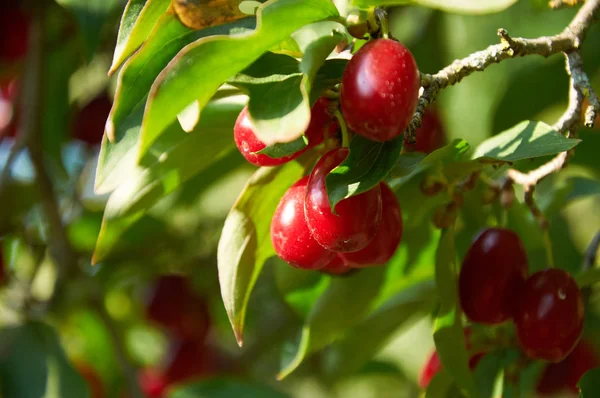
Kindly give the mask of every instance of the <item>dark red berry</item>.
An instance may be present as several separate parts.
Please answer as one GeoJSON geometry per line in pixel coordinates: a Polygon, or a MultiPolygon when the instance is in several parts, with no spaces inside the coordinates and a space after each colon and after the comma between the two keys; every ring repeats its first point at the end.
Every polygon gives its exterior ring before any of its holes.
{"type": "Polygon", "coordinates": [[[349,62],[345,70],[342,78],[340,104],[343,116],[349,128],[358,134],[375,141],[385,141],[393,139],[402,133],[408,125],[416,109],[420,84],[420,75],[415,61],[410,51],[397,41],[386,39],[377,39],[367,43],[357,52],[349,62]]]}
{"type": "Polygon", "coordinates": [[[73,122],[73,133],[74,137],[86,143],[91,146],[100,144],[104,135],[105,127],[112,105],[112,99],[106,94],[102,94],[91,101],[77,113],[73,122]]]}
{"type": "Polygon", "coordinates": [[[349,152],[347,148],[337,148],[326,153],[316,164],[309,178],[306,193],[305,214],[308,226],[315,240],[326,249],[337,252],[351,252],[361,250],[369,244],[376,234],[381,220],[382,206],[381,191],[379,185],[366,192],[340,201],[336,206],[337,215],[333,214],[330,206],[325,181],[327,174],[341,163],[347,156],[349,152]]]}
{"type": "Polygon", "coordinates": [[[26,54],[28,45],[29,27],[29,19],[19,7],[19,5],[10,1],[3,0],[3,4],[0,7],[0,36],[3,40],[0,40],[0,63],[11,63],[20,61],[26,54]]]}
{"type": "Polygon", "coordinates": [[[102,380],[95,369],[87,363],[80,361],[74,363],[76,369],[86,382],[89,388],[90,393],[88,398],[105,398],[105,389],[102,380]]]}
{"type": "Polygon", "coordinates": [[[444,128],[443,127],[438,112],[433,108],[428,108],[423,115],[421,127],[418,128],[415,132],[416,143],[410,144],[406,138],[403,145],[407,150],[421,152],[428,154],[445,145],[446,141],[444,128]]]}
{"type": "Polygon", "coordinates": [[[276,209],[272,219],[270,232],[272,241],[275,251],[280,258],[297,268],[310,269],[318,269],[323,267],[335,257],[335,253],[329,251],[317,243],[309,230],[306,220],[304,210],[307,185],[309,178],[304,177],[287,190],[276,209]]]}
{"type": "Polygon", "coordinates": [[[334,275],[342,275],[352,271],[352,268],[347,265],[339,254],[338,254],[326,265],[319,270],[322,272],[334,275]]]}
{"type": "Polygon", "coordinates": [[[169,384],[171,384],[198,379],[208,376],[211,372],[210,355],[209,355],[211,348],[202,342],[194,340],[183,340],[185,341],[174,342],[172,349],[167,360],[167,365],[165,371],[165,375],[169,384]]]}
{"type": "Polygon", "coordinates": [[[562,360],[571,352],[578,342],[582,334],[584,317],[584,305],[580,291],[575,281],[569,273],[560,269],[546,269],[530,276],[521,289],[514,315],[516,334],[522,349],[529,358],[540,359],[552,362],[558,362],[562,360]]]}
{"type": "Polygon", "coordinates": [[[184,338],[193,339],[197,341],[204,341],[210,327],[210,316],[208,307],[206,301],[195,293],[187,280],[184,276],[174,275],[162,276],[156,283],[146,309],[148,319],[149,319],[163,326],[179,337],[184,338]]]}
{"type": "Polygon", "coordinates": [[[386,183],[380,183],[382,202],[382,218],[376,235],[366,247],[356,252],[339,254],[349,266],[358,268],[375,265],[382,265],[387,263],[394,254],[401,240],[403,228],[401,209],[397,197],[386,183]]]}
{"type": "Polygon", "coordinates": [[[168,387],[168,381],[165,375],[159,370],[150,368],[146,368],[139,371],[138,376],[138,381],[141,389],[145,396],[149,398],[165,398],[165,393],[168,387]]]}
{"type": "Polygon", "coordinates": [[[519,237],[512,231],[500,228],[489,228],[479,235],[469,249],[463,261],[459,277],[459,289],[460,299],[463,310],[469,319],[476,322],[488,324],[499,324],[512,317],[516,293],[526,279],[528,267],[525,250],[519,237]]]}

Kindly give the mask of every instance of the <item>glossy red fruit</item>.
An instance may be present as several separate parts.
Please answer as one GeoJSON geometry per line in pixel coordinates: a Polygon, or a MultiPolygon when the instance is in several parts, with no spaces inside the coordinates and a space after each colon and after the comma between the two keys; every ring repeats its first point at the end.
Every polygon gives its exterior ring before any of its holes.
{"type": "Polygon", "coordinates": [[[369,244],[376,234],[381,220],[382,208],[381,190],[379,185],[368,191],[341,201],[336,206],[337,215],[332,213],[326,189],[325,179],[328,173],[340,164],[347,157],[349,152],[347,148],[336,148],[325,154],[316,164],[309,178],[306,193],[305,214],[309,229],[317,242],[328,250],[339,252],[351,252],[361,250],[369,244]]]}
{"type": "Polygon", "coordinates": [[[304,212],[306,189],[309,178],[305,176],[287,190],[276,209],[272,219],[270,232],[273,245],[278,256],[294,267],[305,269],[318,269],[323,267],[335,257],[335,253],[327,250],[316,242],[309,230],[304,212]]]}
{"type": "Polygon", "coordinates": [[[579,390],[577,384],[583,375],[588,371],[600,365],[600,359],[593,346],[582,339],[574,349],[563,361],[547,365],[542,374],[536,388],[539,395],[544,396],[550,396],[558,394],[566,394],[573,393],[574,396],[578,396],[579,390]]]}
{"type": "Polygon", "coordinates": [[[337,125],[326,112],[328,101],[323,98],[317,101],[311,110],[311,121],[305,133],[308,143],[307,147],[297,152],[292,155],[279,158],[272,158],[264,154],[260,154],[254,153],[264,149],[266,145],[258,139],[249,118],[247,106],[242,109],[236,121],[234,128],[234,139],[239,150],[249,163],[259,166],[276,166],[285,163],[294,159],[303,153],[308,149],[317,145],[323,141],[326,128],[331,133],[335,132],[337,125]]]}
{"type": "Polygon", "coordinates": [[[144,394],[147,398],[162,398],[166,397],[166,391],[168,387],[168,382],[164,374],[160,370],[149,368],[140,370],[138,374],[138,381],[141,389],[144,394]]]}
{"type": "Polygon", "coordinates": [[[415,132],[416,143],[410,144],[405,138],[403,147],[410,151],[421,152],[428,154],[440,148],[446,144],[445,132],[437,110],[433,108],[428,108],[423,115],[421,127],[418,128],[415,132]]]}
{"type": "Polygon", "coordinates": [[[400,206],[397,197],[386,183],[380,183],[380,187],[382,199],[382,218],[379,227],[375,236],[366,247],[356,252],[348,253],[341,253],[340,256],[344,259],[345,263],[351,267],[358,268],[386,264],[394,254],[401,240],[403,229],[402,215],[400,206]]]}
{"type": "Polygon", "coordinates": [[[347,265],[339,254],[334,256],[334,258],[326,265],[319,271],[326,273],[333,275],[342,275],[346,274],[353,269],[347,265]]]}
{"type": "Polygon", "coordinates": [[[19,61],[26,56],[29,32],[29,19],[16,2],[4,0],[0,6],[0,37],[3,37],[0,41],[0,63],[11,63],[19,61]]]}
{"type": "Polygon", "coordinates": [[[514,303],[517,291],[526,279],[528,267],[525,250],[519,237],[512,231],[501,228],[489,228],[478,236],[469,249],[463,261],[459,277],[459,290],[461,305],[468,318],[475,322],[487,324],[499,324],[511,318],[515,304],[514,303]]]}
{"type": "Polygon", "coordinates": [[[78,361],[74,364],[76,369],[87,383],[89,388],[90,393],[89,398],[105,398],[105,390],[104,385],[100,377],[94,368],[87,363],[78,361]]]}
{"type": "Polygon", "coordinates": [[[416,109],[420,84],[420,75],[415,61],[410,51],[397,41],[386,39],[377,39],[367,43],[357,52],[349,62],[342,77],[340,102],[342,114],[349,128],[358,134],[375,141],[385,141],[393,139],[402,133],[408,125],[416,109]]]}
{"type": "Polygon", "coordinates": [[[206,301],[195,293],[185,277],[177,275],[168,275],[160,278],[156,283],[150,296],[146,311],[148,319],[149,319],[166,328],[179,337],[184,338],[193,339],[197,341],[204,341],[210,327],[210,314],[206,301]]]}
{"type": "Polygon", "coordinates": [[[73,122],[73,133],[74,137],[86,143],[91,146],[100,144],[104,135],[105,127],[112,105],[112,99],[106,94],[102,94],[91,101],[77,113],[73,122]]]}
{"type": "Polygon", "coordinates": [[[516,334],[522,349],[528,357],[535,359],[541,359],[551,362],[558,362],[564,359],[573,349],[579,341],[583,330],[584,312],[584,305],[581,293],[573,277],[566,271],[559,269],[546,269],[530,276],[521,289],[514,315],[516,334]]]}

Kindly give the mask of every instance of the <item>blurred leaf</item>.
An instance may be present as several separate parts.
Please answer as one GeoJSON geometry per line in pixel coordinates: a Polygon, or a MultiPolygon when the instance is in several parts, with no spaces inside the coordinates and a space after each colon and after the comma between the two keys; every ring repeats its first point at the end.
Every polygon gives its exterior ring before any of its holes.
{"type": "Polygon", "coordinates": [[[159,20],[144,45],[126,62],[119,75],[113,108],[107,124],[107,133],[103,139],[96,176],[95,189],[97,193],[110,193],[129,178],[130,173],[136,171],[139,132],[143,116],[145,99],[155,78],[177,52],[186,45],[202,37],[215,34],[225,34],[238,26],[254,26],[254,18],[243,19],[233,24],[228,24],[198,31],[193,31],[184,27],[172,14],[164,14],[159,20]],[[108,137],[114,138],[114,142],[109,141],[108,137]]]}
{"type": "Polygon", "coordinates": [[[384,267],[374,267],[361,270],[351,274],[333,278],[327,290],[318,298],[305,321],[295,357],[281,370],[277,377],[281,380],[293,372],[309,355],[331,343],[343,333],[345,329],[360,320],[368,311],[372,302],[380,288],[383,281],[384,267]]]}
{"type": "Polygon", "coordinates": [[[276,168],[263,167],[256,171],[247,184],[225,221],[219,242],[217,256],[218,260],[219,280],[223,302],[238,343],[242,345],[245,314],[251,293],[266,260],[275,254],[270,237],[270,225],[273,214],[282,196],[292,184],[302,177],[306,169],[299,162],[293,161],[276,168]]]}
{"type": "Polygon", "coordinates": [[[91,58],[100,43],[101,36],[105,22],[110,13],[120,4],[120,0],[57,0],[57,3],[69,10],[73,13],[78,23],[84,37],[88,58],[91,58]]]}
{"type": "Polygon", "coordinates": [[[232,379],[217,378],[217,379],[208,380],[182,386],[173,390],[168,396],[170,398],[229,398],[233,397],[248,398],[286,398],[288,395],[266,386],[248,383],[232,379]]]}
{"type": "Polygon", "coordinates": [[[387,300],[363,320],[344,333],[343,338],[336,342],[326,350],[325,367],[325,372],[336,378],[354,373],[360,369],[362,365],[375,356],[387,342],[391,336],[401,328],[405,327],[420,314],[425,313],[429,308],[435,298],[434,292],[435,286],[430,280],[409,286],[387,300]]]}
{"type": "Polygon", "coordinates": [[[114,73],[126,59],[134,53],[147,39],[160,16],[166,11],[170,3],[170,0],[129,0],[123,13],[120,24],[116,47],[114,52],[112,64],[109,73],[114,73]]]}
{"type": "Polygon", "coordinates": [[[436,256],[436,284],[440,300],[441,306],[435,322],[434,340],[438,354],[444,367],[460,388],[468,392],[470,397],[479,397],[478,392],[468,366],[468,355],[464,341],[464,334],[461,319],[461,309],[458,302],[456,256],[454,245],[454,229],[449,229],[442,232],[436,256]]]}
{"type": "Polygon", "coordinates": [[[198,101],[199,109],[203,108],[222,83],[251,64],[270,48],[286,38],[297,29],[309,23],[332,18],[339,17],[337,10],[329,0],[280,0],[264,4],[257,13],[258,22],[257,29],[250,34],[237,37],[218,36],[199,40],[187,47],[174,58],[154,83],[150,92],[142,126],[139,157],[143,156],[166,127],[176,118],[177,114],[194,101],[198,101]],[[226,64],[221,61],[227,59],[226,64]]]}
{"type": "Polygon", "coordinates": [[[403,5],[414,3],[426,7],[438,9],[446,12],[450,12],[466,14],[482,14],[499,12],[517,2],[519,0],[489,0],[485,1],[477,0],[351,0],[354,5],[364,8],[371,6],[380,6],[403,5]]]}
{"type": "Polygon", "coordinates": [[[509,162],[537,157],[553,155],[569,150],[576,146],[582,140],[576,139],[569,139],[552,129],[552,127],[542,122],[523,121],[510,129],[498,134],[480,144],[476,149],[472,159],[486,159],[509,162]]]}
{"type": "Polygon", "coordinates": [[[2,394],[6,397],[32,398],[47,397],[88,397],[89,393],[87,385],[82,378],[72,367],[65,355],[56,332],[44,323],[31,322],[21,326],[8,328],[1,331],[0,353],[0,381],[2,394]]]}
{"type": "Polygon", "coordinates": [[[573,187],[566,199],[570,201],[580,199],[589,196],[596,195],[600,195],[600,181],[596,179],[580,177],[575,177],[571,179],[573,187]]]}
{"type": "Polygon", "coordinates": [[[600,389],[600,368],[597,368],[590,370],[584,374],[577,384],[580,389],[580,398],[589,398],[596,397],[600,389]]]}
{"type": "Polygon", "coordinates": [[[301,319],[307,318],[312,306],[325,291],[329,285],[331,280],[325,274],[308,270],[299,269],[291,266],[275,256],[271,260],[275,269],[275,281],[278,289],[285,301],[295,312],[301,319]]]}
{"type": "Polygon", "coordinates": [[[503,375],[503,370],[517,361],[520,354],[518,350],[514,349],[508,349],[504,350],[500,350],[487,353],[480,359],[474,371],[473,376],[477,384],[481,397],[486,398],[496,398],[502,395],[502,391],[497,392],[498,385],[503,386],[499,382],[503,375]]]}
{"type": "Polygon", "coordinates": [[[367,191],[375,187],[387,176],[398,160],[403,141],[403,137],[384,142],[377,142],[369,140],[356,134],[350,143],[349,154],[345,160],[328,174],[326,178],[328,195],[331,208],[335,209],[336,204],[340,201],[367,191]]]}
{"type": "Polygon", "coordinates": [[[38,190],[36,186],[14,182],[8,182],[3,184],[0,190],[0,202],[3,206],[0,206],[0,236],[8,233],[12,231],[17,227],[22,227],[23,218],[28,211],[35,205],[39,198],[38,190]]]}

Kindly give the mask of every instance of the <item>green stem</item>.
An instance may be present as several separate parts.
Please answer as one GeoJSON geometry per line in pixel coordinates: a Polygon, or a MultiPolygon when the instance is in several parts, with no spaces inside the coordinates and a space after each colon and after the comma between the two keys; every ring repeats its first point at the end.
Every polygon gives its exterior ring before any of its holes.
{"type": "Polygon", "coordinates": [[[378,20],[381,31],[381,36],[385,39],[389,39],[389,28],[387,20],[386,13],[383,9],[379,8],[375,8],[375,14],[378,20]]]}
{"type": "Polygon", "coordinates": [[[342,147],[347,148],[349,145],[349,135],[347,127],[344,119],[339,109],[334,110],[334,115],[337,119],[339,123],[342,134],[342,147]]]}
{"type": "Polygon", "coordinates": [[[554,267],[554,263],[552,247],[552,243],[550,237],[549,232],[547,228],[546,227],[543,231],[544,242],[546,251],[547,261],[547,265],[550,269],[554,267]]]}

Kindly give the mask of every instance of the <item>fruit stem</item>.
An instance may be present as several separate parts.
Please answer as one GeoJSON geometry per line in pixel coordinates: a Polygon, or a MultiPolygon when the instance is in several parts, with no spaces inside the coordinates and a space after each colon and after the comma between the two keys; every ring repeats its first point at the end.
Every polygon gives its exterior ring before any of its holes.
{"type": "Polygon", "coordinates": [[[554,263],[552,247],[552,243],[550,237],[549,232],[547,228],[546,227],[543,231],[544,242],[546,251],[547,259],[547,264],[548,268],[554,268],[554,263]]]}
{"type": "Polygon", "coordinates": [[[381,36],[385,39],[389,39],[389,29],[387,21],[386,12],[381,8],[377,7],[374,12],[378,20],[380,26],[381,32],[381,36]]]}
{"type": "Polygon", "coordinates": [[[339,109],[334,110],[334,115],[337,119],[339,123],[342,135],[342,147],[347,148],[349,145],[349,136],[347,127],[344,119],[339,109]]]}

